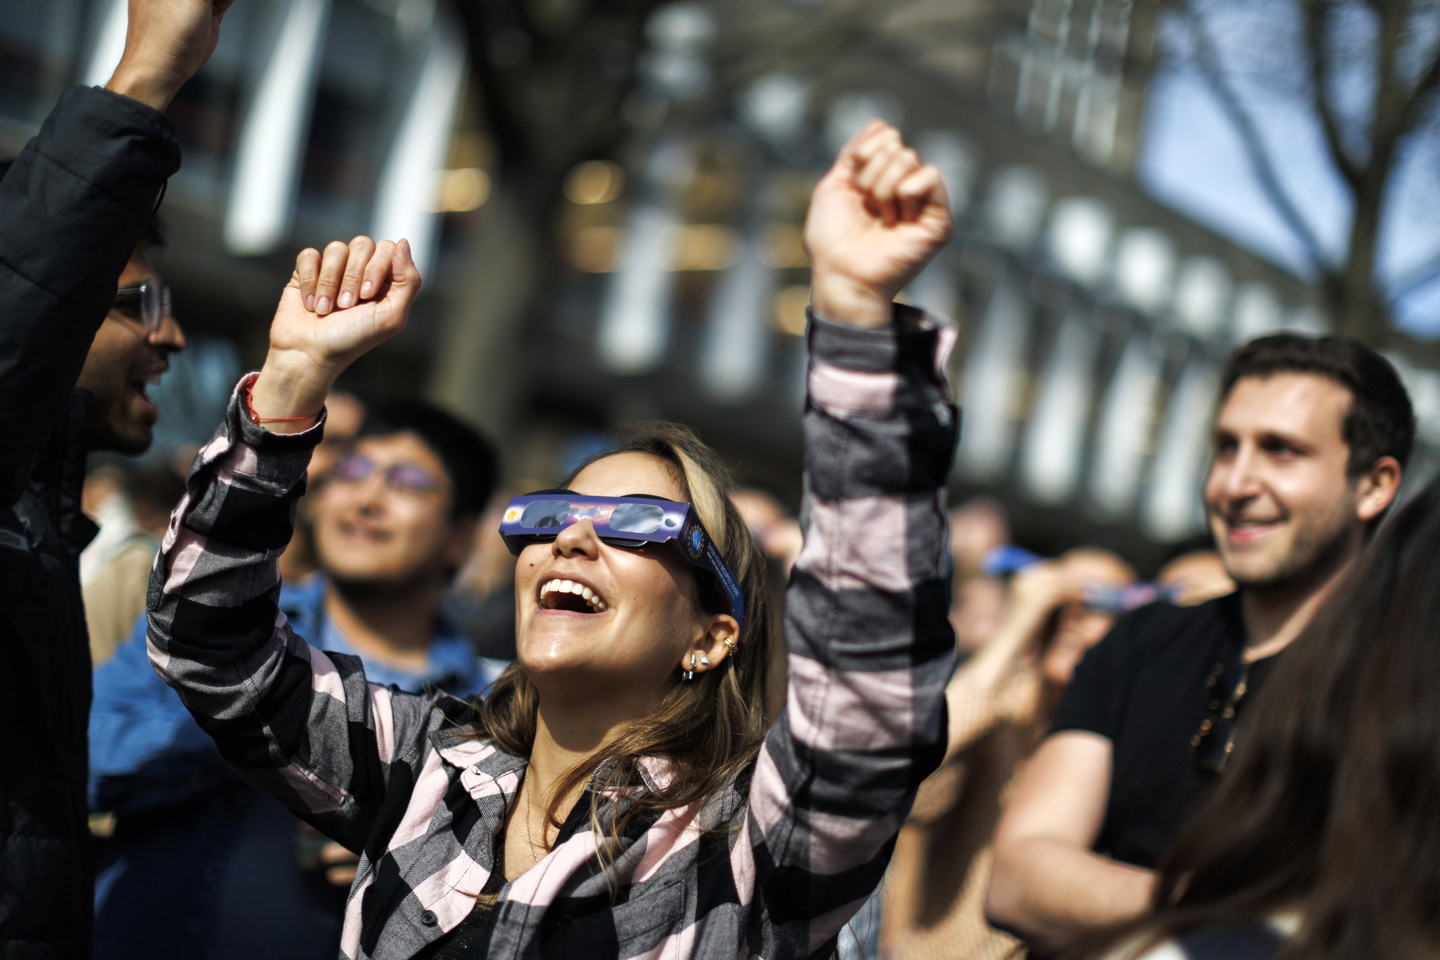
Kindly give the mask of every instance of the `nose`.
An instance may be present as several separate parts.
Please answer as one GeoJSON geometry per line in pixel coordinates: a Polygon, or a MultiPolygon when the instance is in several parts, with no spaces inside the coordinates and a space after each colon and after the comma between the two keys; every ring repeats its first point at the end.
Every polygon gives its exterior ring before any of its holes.
{"type": "Polygon", "coordinates": [[[187,342],[183,332],[178,322],[170,313],[166,312],[163,316],[159,326],[147,334],[147,343],[150,347],[166,354],[182,352],[187,348],[187,342]]]}
{"type": "Polygon", "coordinates": [[[580,557],[594,559],[599,556],[600,541],[591,520],[583,520],[562,529],[552,544],[552,554],[558,557],[573,558],[580,557]]]}
{"type": "Polygon", "coordinates": [[[1259,460],[1258,451],[1254,443],[1240,442],[1230,457],[1216,459],[1212,465],[1211,489],[1213,499],[1220,505],[1242,501],[1256,496],[1261,490],[1258,472],[1259,460]]]}

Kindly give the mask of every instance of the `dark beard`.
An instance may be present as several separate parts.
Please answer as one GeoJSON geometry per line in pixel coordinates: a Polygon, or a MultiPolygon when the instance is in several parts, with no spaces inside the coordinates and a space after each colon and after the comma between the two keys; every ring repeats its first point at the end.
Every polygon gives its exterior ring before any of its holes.
{"type": "Polygon", "coordinates": [[[1280,591],[1304,591],[1324,583],[1344,564],[1351,534],[1350,526],[1342,524],[1339,528],[1304,550],[1297,549],[1296,553],[1270,577],[1247,581],[1235,580],[1242,590],[1261,592],[1280,591]]]}

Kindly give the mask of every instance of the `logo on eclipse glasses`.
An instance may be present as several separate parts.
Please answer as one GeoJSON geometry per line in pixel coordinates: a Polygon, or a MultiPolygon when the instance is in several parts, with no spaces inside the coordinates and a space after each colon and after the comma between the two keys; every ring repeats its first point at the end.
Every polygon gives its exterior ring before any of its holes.
{"type": "Polygon", "coordinates": [[[697,527],[691,530],[689,541],[689,546],[690,552],[693,557],[698,557],[701,553],[703,546],[703,535],[700,529],[697,527]]]}

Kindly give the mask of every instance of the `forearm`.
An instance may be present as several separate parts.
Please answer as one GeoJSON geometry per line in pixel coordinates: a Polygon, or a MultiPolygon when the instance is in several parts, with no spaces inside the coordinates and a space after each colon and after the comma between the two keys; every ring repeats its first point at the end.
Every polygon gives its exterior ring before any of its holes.
{"type": "Polygon", "coordinates": [[[148,640],[152,663],[201,721],[250,708],[266,691],[256,678],[274,679],[284,659],[287,631],[278,622],[278,558],[293,533],[294,504],[304,490],[306,464],[321,430],[290,437],[271,436],[249,420],[243,409],[243,381],[232,396],[223,425],[199,453],[187,483],[187,491],[166,534],[152,580],[148,610],[148,640]],[[242,675],[232,667],[243,662],[250,674],[264,649],[271,666],[253,677],[242,675]]]}
{"type": "Polygon", "coordinates": [[[1012,841],[998,846],[985,913],[992,924],[1015,933],[1034,947],[1049,951],[1065,945],[1084,932],[1135,918],[1149,907],[1154,885],[1154,871],[1118,862],[1060,840],[1038,837],[1012,841]]]}

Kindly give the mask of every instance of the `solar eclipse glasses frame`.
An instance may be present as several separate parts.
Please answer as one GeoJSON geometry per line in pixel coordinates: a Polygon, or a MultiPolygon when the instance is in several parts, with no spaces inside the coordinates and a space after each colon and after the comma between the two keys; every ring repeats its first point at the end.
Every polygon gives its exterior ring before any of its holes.
{"type": "Polygon", "coordinates": [[[585,496],[566,490],[547,490],[512,498],[503,515],[499,532],[513,555],[517,555],[530,543],[552,542],[564,528],[589,519],[601,541],[626,550],[675,541],[688,562],[715,575],[737,621],[743,628],[744,602],[738,581],[689,503],[642,496],[616,497],[585,496]]]}

